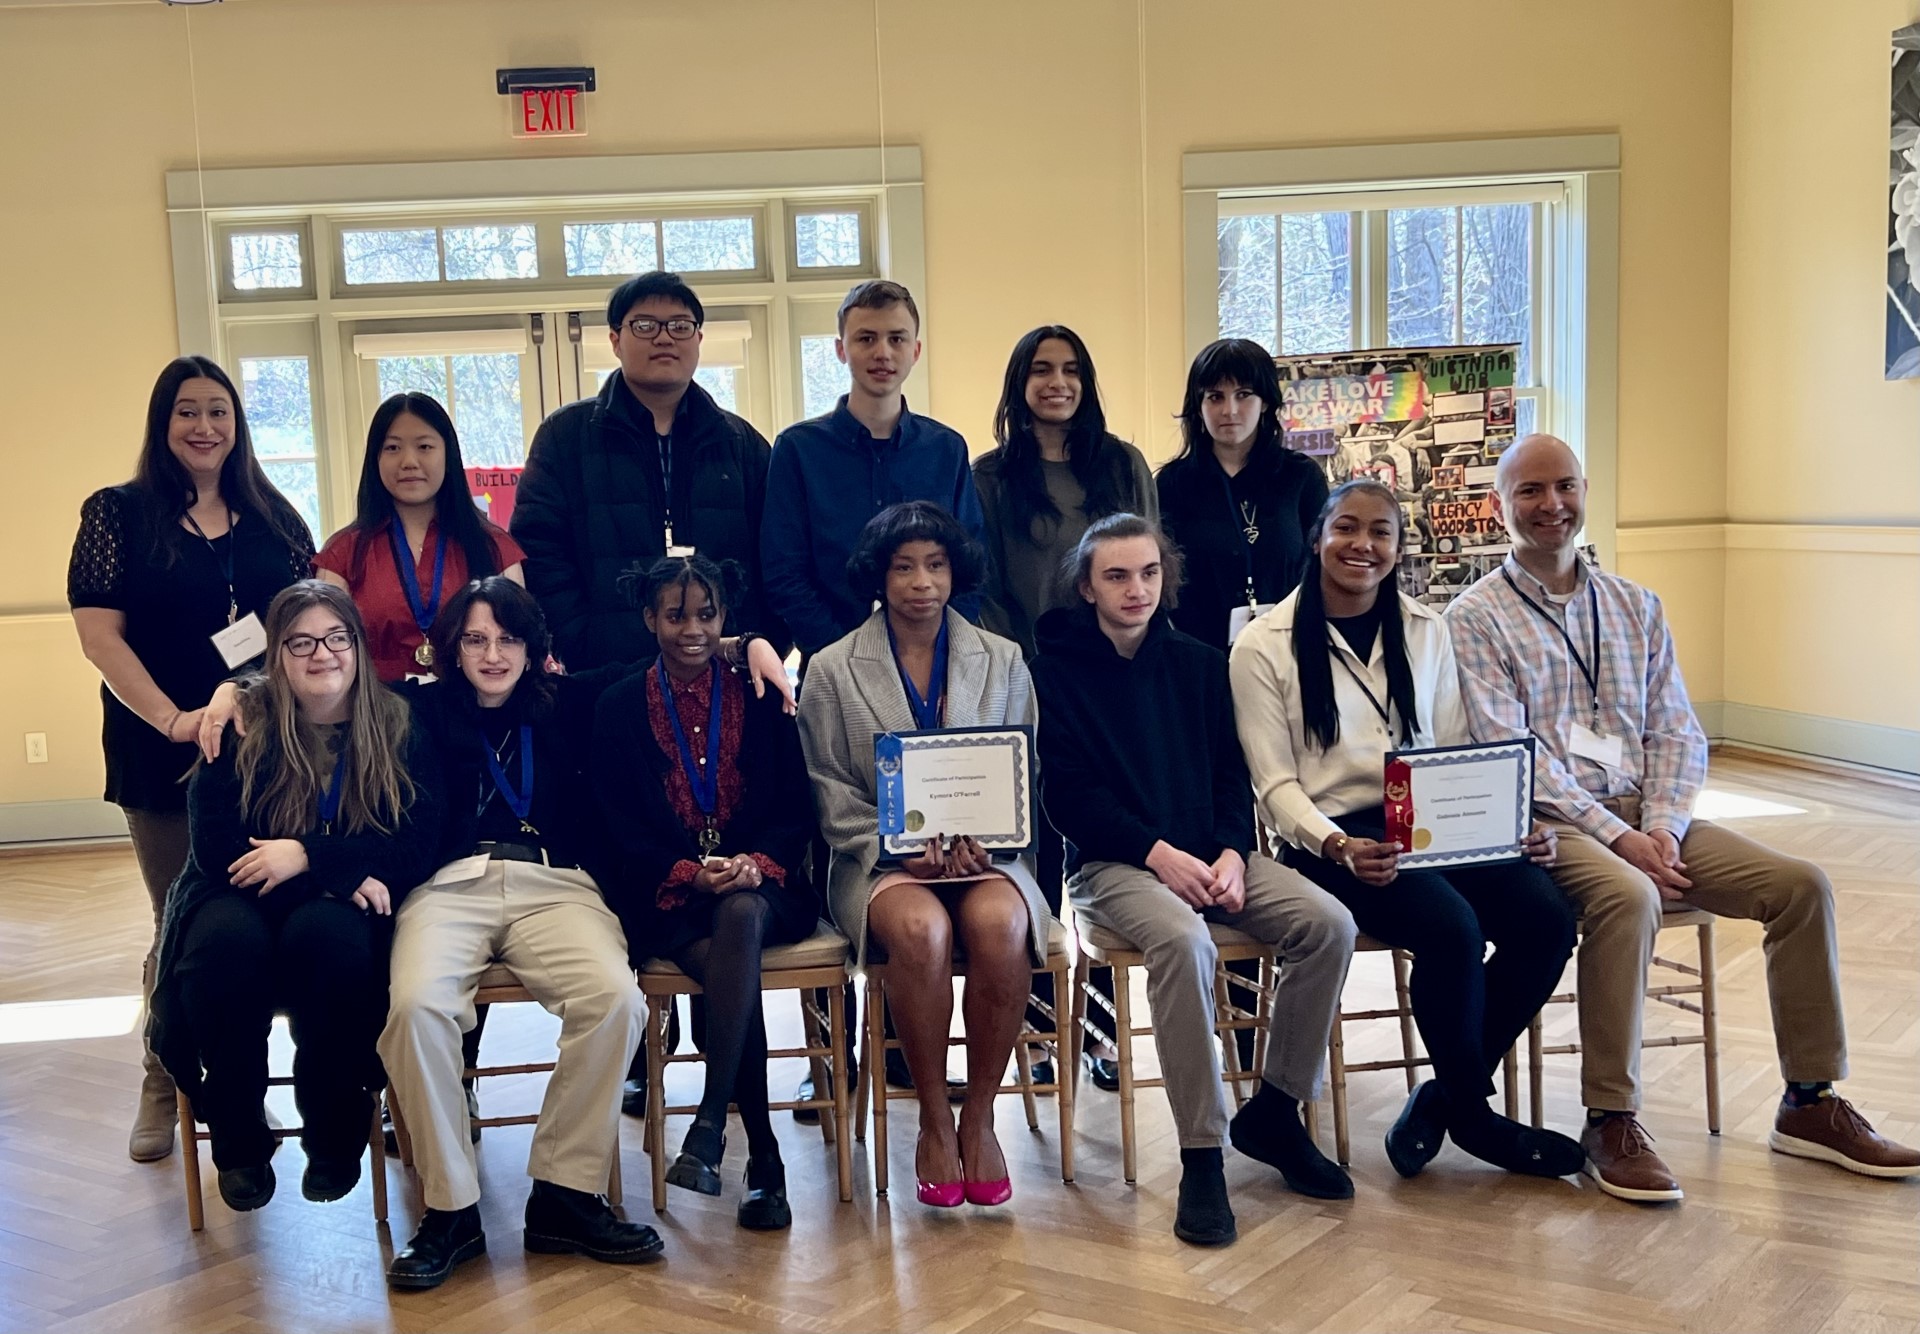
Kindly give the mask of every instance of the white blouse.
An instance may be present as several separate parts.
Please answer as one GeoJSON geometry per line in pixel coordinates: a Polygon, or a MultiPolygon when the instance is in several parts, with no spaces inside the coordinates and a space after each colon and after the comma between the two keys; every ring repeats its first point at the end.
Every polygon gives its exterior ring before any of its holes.
{"type": "MultiPolygon", "coordinates": [[[[1385,756],[1399,747],[1399,712],[1389,699],[1382,636],[1376,635],[1370,658],[1363,664],[1336,627],[1329,626],[1330,650],[1354,670],[1352,675],[1335,662],[1332,677],[1340,724],[1336,744],[1324,752],[1306,732],[1292,642],[1297,592],[1254,621],[1239,635],[1230,652],[1230,673],[1237,725],[1262,819],[1277,836],[1317,856],[1326,838],[1339,831],[1332,818],[1383,805],[1385,756]],[[1391,730],[1356,682],[1355,673],[1387,708],[1393,724],[1391,730]]],[[[1399,603],[1419,719],[1412,747],[1463,745],[1470,741],[1449,634],[1438,613],[1402,594],[1399,603]]]]}

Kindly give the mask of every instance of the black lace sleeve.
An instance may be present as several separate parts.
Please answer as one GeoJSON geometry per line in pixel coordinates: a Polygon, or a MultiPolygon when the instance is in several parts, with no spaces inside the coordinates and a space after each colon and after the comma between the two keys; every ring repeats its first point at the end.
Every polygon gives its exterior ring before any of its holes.
{"type": "Polygon", "coordinates": [[[80,526],[72,548],[68,574],[68,599],[71,607],[97,607],[127,611],[127,579],[132,559],[133,535],[123,498],[111,487],[94,493],[83,503],[80,526]]]}

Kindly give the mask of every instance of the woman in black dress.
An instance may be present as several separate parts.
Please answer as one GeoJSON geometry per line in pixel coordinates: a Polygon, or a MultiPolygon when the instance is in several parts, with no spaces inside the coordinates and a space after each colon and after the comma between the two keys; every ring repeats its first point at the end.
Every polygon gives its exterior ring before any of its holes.
{"type": "MultiPolygon", "coordinates": [[[[102,675],[107,800],[122,807],[155,919],[154,941],[143,966],[143,992],[151,995],[161,919],[168,889],[188,860],[186,775],[192,764],[201,712],[216,684],[264,649],[259,620],[279,590],[309,574],[314,545],[302,518],[268,480],[255,457],[238,393],[223,369],[204,357],[181,357],[164,368],[150,394],[144,439],[133,481],[99,490],[86,500],[70,560],[67,592],[84,653],[102,675]]],[[[136,1162],[162,1159],[174,1149],[174,1085],[149,1047],[142,1090],[128,1149],[136,1162]]]]}
{"type": "Polygon", "coordinates": [[[297,1049],[292,1073],[307,1160],[302,1194],[314,1202],[338,1199],[354,1188],[381,1072],[374,1045],[386,1012],[386,968],[394,909],[434,865],[441,806],[437,755],[405,704],[360,667],[365,631],[347,593],[319,581],[303,581],[279,593],[268,609],[266,671],[242,696],[246,735],[231,734],[219,757],[197,769],[188,789],[192,852],[167,901],[153,996],[152,1045],[208,1126],[221,1196],[236,1211],[259,1208],[273,1196],[275,1137],[265,1117],[269,1030],[275,1010],[286,1010],[297,1049]]]}
{"type": "Polygon", "coordinates": [[[818,921],[819,905],[801,863],[816,826],[810,785],[795,723],[774,694],[756,699],[743,674],[724,668],[714,655],[728,610],[742,593],[736,569],[697,555],[665,558],[650,567],[636,594],[660,651],[655,666],[608,689],[597,708],[593,773],[612,847],[603,886],[623,921],[633,962],[668,957],[701,984],[706,1000],[706,1080],[701,1104],[666,1179],[673,1185],[717,1196],[728,1105],[737,1104],[748,1143],[747,1192],[737,1212],[741,1226],[765,1231],[790,1225],[783,1168],[768,1112],[767,1051],[759,982],[763,948],[805,939],[818,921]]]}
{"type": "Polygon", "coordinates": [[[1268,608],[1297,587],[1308,552],[1307,534],[1329,492],[1324,473],[1313,461],[1285,447],[1279,422],[1280,389],[1272,357],[1254,341],[1226,338],[1204,348],[1191,365],[1181,412],[1184,447],[1158,474],[1161,521],[1185,554],[1187,581],[1172,617],[1182,631],[1225,651],[1235,608],[1268,608]]]}

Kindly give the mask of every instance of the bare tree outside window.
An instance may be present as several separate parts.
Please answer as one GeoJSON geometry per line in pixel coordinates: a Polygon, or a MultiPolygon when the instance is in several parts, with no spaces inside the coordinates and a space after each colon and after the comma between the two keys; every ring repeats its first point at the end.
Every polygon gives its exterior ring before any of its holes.
{"type": "Polygon", "coordinates": [[[1280,216],[1281,314],[1278,351],[1285,356],[1350,350],[1353,342],[1351,250],[1350,237],[1352,215],[1345,212],[1291,213],[1280,216]]]}
{"type": "Polygon", "coordinates": [[[737,368],[729,366],[702,366],[695,372],[694,380],[703,387],[721,408],[737,414],[739,410],[738,399],[737,368]]]}
{"type": "Polygon", "coordinates": [[[815,335],[801,338],[801,353],[803,388],[803,414],[809,418],[823,415],[833,410],[839,398],[851,388],[850,373],[835,351],[835,338],[830,335],[815,335]]]}
{"type": "Polygon", "coordinates": [[[382,399],[403,392],[419,392],[434,397],[447,408],[459,433],[462,457],[467,467],[512,467],[525,463],[525,431],[521,408],[520,359],[514,352],[444,356],[421,355],[378,358],[375,370],[382,399]]]}
{"type": "Polygon", "coordinates": [[[563,225],[563,240],[568,276],[600,276],[641,274],[659,268],[657,228],[652,221],[610,221],[563,225]]]}
{"type": "Polygon", "coordinates": [[[538,276],[537,236],[535,225],[526,224],[450,227],[442,230],[442,242],[446,278],[451,281],[532,279],[538,276]]]}
{"type": "Polygon", "coordinates": [[[754,218],[746,217],[699,219],[666,219],[661,223],[665,268],[678,272],[711,272],[754,269],[757,259],[754,218]]]}
{"type": "Polygon", "coordinates": [[[253,445],[268,476],[300,513],[316,538],[323,536],[315,456],[313,410],[309,361],[305,356],[241,358],[242,394],[253,445]]]}
{"type": "Polygon", "coordinates": [[[1463,342],[1474,344],[1517,343],[1521,349],[1515,375],[1518,384],[1532,385],[1532,206],[1523,204],[1462,207],[1460,211],[1462,246],[1462,278],[1461,309],[1463,342]]]}
{"type": "Polygon", "coordinates": [[[1278,232],[1274,215],[1243,215],[1220,218],[1218,226],[1219,270],[1218,295],[1220,337],[1250,339],[1271,350],[1278,340],[1278,232]]]}
{"type": "Polygon", "coordinates": [[[441,280],[436,228],[403,229],[346,230],[341,233],[344,280],[349,285],[433,282],[441,280]]]}
{"type": "Polygon", "coordinates": [[[861,262],[860,213],[850,211],[800,214],[795,221],[796,243],[795,265],[801,268],[834,267],[857,267],[861,262]]]}
{"type": "Polygon", "coordinates": [[[1387,345],[1397,347],[1446,346],[1455,344],[1459,289],[1458,209],[1450,208],[1391,209],[1388,213],[1388,290],[1387,345]]]}
{"type": "Polygon", "coordinates": [[[300,288],[304,281],[300,232],[275,233],[236,233],[229,236],[229,253],[233,288],[238,291],[300,288]]]}

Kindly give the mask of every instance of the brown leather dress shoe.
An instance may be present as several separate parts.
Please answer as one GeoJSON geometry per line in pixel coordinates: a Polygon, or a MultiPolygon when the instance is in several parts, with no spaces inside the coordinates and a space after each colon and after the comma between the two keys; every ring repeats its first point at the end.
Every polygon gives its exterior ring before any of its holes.
{"type": "Polygon", "coordinates": [[[1920,1177],[1920,1152],[1880,1136],[1846,1099],[1829,1090],[1810,1105],[1796,1107],[1781,1103],[1769,1141],[1771,1149],[1784,1154],[1828,1162],[1855,1173],[1882,1178],[1920,1177]]]}
{"type": "Polygon", "coordinates": [[[1652,1147],[1652,1138],[1639,1124],[1633,1113],[1611,1113],[1599,1122],[1588,1124],[1580,1139],[1587,1156],[1584,1170],[1604,1192],[1634,1202],[1669,1202],[1684,1198],[1678,1182],[1652,1147]]]}

